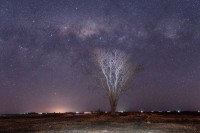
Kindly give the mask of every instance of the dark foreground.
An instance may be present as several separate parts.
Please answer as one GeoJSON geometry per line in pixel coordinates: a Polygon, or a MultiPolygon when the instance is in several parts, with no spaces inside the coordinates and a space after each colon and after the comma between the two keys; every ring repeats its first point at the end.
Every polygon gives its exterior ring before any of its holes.
{"type": "Polygon", "coordinates": [[[69,114],[51,114],[39,115],[35,114],[30,115],[8,116],[0,116],[0,132],[5,133],[14,133],[21,132],[28,133],[26,132],[48,133],[52,133],[56,132],[65,133],[200,133],[200,114],[186,114],[174,113],[176,114],[170,113],[171,114],[163,113],[162,114],[156,113],[141,113],[143,114],[137,113],[122,113],[117,115],[101,114],[86,114],[88,115],[81,114],[77,115],[69,114]]]}

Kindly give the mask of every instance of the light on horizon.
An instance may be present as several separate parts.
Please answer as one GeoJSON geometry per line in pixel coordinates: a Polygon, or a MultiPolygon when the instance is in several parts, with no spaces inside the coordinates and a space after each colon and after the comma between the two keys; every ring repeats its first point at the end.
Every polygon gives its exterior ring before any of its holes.
{"type": "Polygon", "coordinates": [[[57,107],[50,109],[49,113],[50,112],[55,113],[63,113],[67,112],[67,109],[62,107],[57,107]]]}

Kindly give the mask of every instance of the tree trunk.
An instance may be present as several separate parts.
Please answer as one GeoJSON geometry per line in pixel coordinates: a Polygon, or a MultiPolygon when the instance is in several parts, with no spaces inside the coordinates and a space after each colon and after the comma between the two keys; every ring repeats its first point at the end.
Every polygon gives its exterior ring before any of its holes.
{"type": "Polygon", "coordinates": [[[116,107],[118,106],[114,105],[111,105],[111,113],[113,116],[116,112],[116,107]]]}
{"type": "Polygon", "coordinates": [[[117,105],[117,101],[110,99],[110,105],[111,109],[111,113],[113,116],[116,112],[117,105]]]}

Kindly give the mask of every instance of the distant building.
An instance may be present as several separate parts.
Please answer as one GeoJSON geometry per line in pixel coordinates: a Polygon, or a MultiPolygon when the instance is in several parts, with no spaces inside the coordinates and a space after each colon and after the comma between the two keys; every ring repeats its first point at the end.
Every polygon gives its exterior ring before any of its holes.
{"type": "Polygon", "coordinates": [[[84,114],[91,114],[91,112],[84,112],[84,114]]]}

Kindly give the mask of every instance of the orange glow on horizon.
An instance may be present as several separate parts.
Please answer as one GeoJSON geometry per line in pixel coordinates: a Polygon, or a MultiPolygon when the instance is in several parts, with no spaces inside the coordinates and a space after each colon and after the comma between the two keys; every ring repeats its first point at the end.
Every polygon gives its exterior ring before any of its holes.
{"type": "Polygon", "coordinates": [[[56,107],[49,109],[50,113],[55,113],[53,112],[58,113],[64,113],[69,111],[69,109],[62,107],[56,107]]]}

